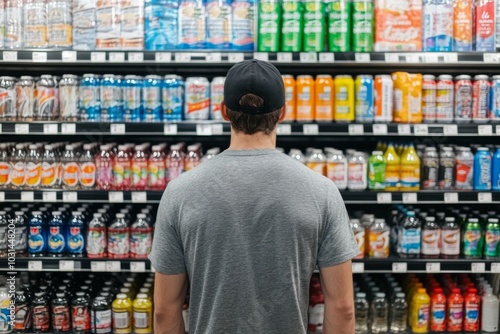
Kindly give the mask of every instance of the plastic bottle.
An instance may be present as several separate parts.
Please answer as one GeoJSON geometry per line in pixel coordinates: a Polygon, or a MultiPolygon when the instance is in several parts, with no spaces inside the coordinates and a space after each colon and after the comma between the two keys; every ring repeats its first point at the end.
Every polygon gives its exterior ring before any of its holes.
{"type": "Polygon", "coordinates": [[[348,180],[347,171],[348,169],[347,160],[342,151],[340,150],[333,150],[331,155],[327,158],[326,169],[327,177],[333,181],[339,190],[344,190],[347,188],[348,180]]]}
{"type": "Polygon", "coordinates": [[[390,228],[386,224],[384,219],[375,219],[374,223],[369,227],[368,232],[368,254],[370,258],[386,258],[389,256],[390,228]]]}
{"type": "Polygon", "coordinates": [[[474,157],[474,190],[491,190],[492,170],[491,155],[489,149],[486,147],[479,147],[474,157]]]}
{"type": "Polygon", "coordinates": [[[423,156],[423,162],[422,160],[423,167],[422,184],[422,189],[428,190],[432,190],[437,189],[438,184],[439,164],[439,160],[437,152],[435,147],[426,147],[423,156]]]}
{"type": "Polygon", "coordinates": [[[442,288],[434,288],[434,292],[431,296],[430,323],[430,330],[433,332],[445,332],[447,324],[445,320],[446,318],[446,311],[447,301],[446,297],[443,292],[442,288]]]}
{"type": "Polygon", "coordinates": [[[0,287],[0,316],[1,314],[0,321],[0,332],[3,333],[8,333],[12,332],[13,328],[12,324],[10,320],[10,307],[11,303],[10,296],[6,287],[0,287]]]}
{"type": "Polygon", "coordinates": [[[385,190],[385,175],[386,165],[385,160],[383,156],[383,151],[373,151],[368,161],[368,188],[371,190],[385,190]]]}
{"type": "Polygon", "coordinates": [[[51,301],[52,329],[57,333],[62,333],[70,331],[71,326],[70,319],[71,319],[69,306],[68,301],[64,292],[58,292],[55,296],[51,301]]]}
{"type": "Polygon", "coordinates": [[[463,254],[465,258],[479,258],[482,256],[483,246],[483,232],[478,218],[469,218],[466,222],[463,228],[462,237],[462,244],[463,254]]]}
{"type": "Polygon", "coordinates": [[[166,187],[166,166],[165,155],[161,146],[159,145],[153,145],[152,148],[152,152],[148,160],[148,168],[147,166],[148,174],[148,183],[149,189],[154,190],[164,190],[166,187]]]}
{"type": "Polygon", "coordinates": [[[92,258],[103,258],[107,257],[107,231],[106,224],[103,218],[101,213],[93,213],[93,219],[89,222],[87,230],[87,239],[86,247],[87,257],[92,258]]]}
{"type": "Polygon", "coordinates": [[[354,304],[355,306],[355,334],[363,334],[368,332],[369,308],[370,308],[368,302],[366,298],[366,293],[356,293],[354,304]]]}
{"type": "Polygon", "coordinates": [[[350,219],[350,225],[360,252],[356,258],[363,258],[365,254],[366,250],[365,243],[365,229],[361,224],[359,220],[360,219],[350,219]]]}
{"type": "Polygon", "coordinates": [[[354,152],[348,159],[348,172],[347,170],[348,177],[348,181],[347,188],[350,190],[366,190],[368,185],[367,178],[367,163],[366,158],[363,152],[354,152]]]}
{"type": "Polygon", "coordinates": [[[460,251],[460,226],[455,217],[446,217],[441,229],[441,258],[458,258],[460,251]]]}
{"type": "Polygon", "coordinates": [[[500,258],[500,226],[498,218],[488,218],[485,230],[485,240],[484,255],[487,259],[496,258],[500,258]]]}
{"type": "Polygon", "coordinates": [[[75,298],[71,301],[72,327],[74,333],[84,333],[89,331],[91,322],[89,308],[89,302],[86,297],[85,292],[80,291],[76,293],[75,298]]]}
{"type": "Polygon", "coordinates": [[[112,153],[108,145],[100,145],[100,153],[96,156],[95,160],[97,173],[97,178],[96,182],[97,186],[97,189],[102,190],[108,190],[112,188],[114,183],[113,180],[113,164],[112,153]]]}
{"type": "Polygon", "coordinates": [[[429,328],[430,301],[430,298],[426,292],[425,288],[419,288],[412,298],[410,317],[410,326],[414,334],[415,333],[427,333],[429,328]]]}
{"type": "Polygon", "coordinates": [[[30,220],[29,221],[28,244],[28,251],[30,256],[37,257],[45,256],[45,253],[47,249],[47,228],[46,221],[43,219],[41,211],[34,211],[30,220]]]}
{"type": "Polygon", "coordinates": [[[463,307],[464,301],[459,289],[456,288],[451,289],[451,293],[448,297],[447,310],[447,332],[458,332],[462,331],[463,326],[463,307]]]}
{"type": "Polygon", "coordinates": [[[32,319],[33,331],[38,332],[48,332],[50,328],[49,306],[45,296],[45,292],[37,292],[34,294],[34,298],[32,302],[32,319]]]}
{"type": "Polygon", "coordinates": [[[6,211],[0,211],[0,257],[7,257],[8,253],[8,245],[7,241],[8,227],[10,221],[10,217],[8,216],[6,211]]]}
{"type": "Polygon", "coordinates": [[[119,293],[116,297],[112,304],[113,324],[113,332],[118,334],[128,334],[132,333],[132,303],[129,297],[125,294],[119,293]]]}
{"type": "Polygon", "coordinates": [[[131,164],[131,160],[129,154],[127,145],[119,145],[117,153],[113,160],[113,189],[120,190],[126,190],[130,189],[130,180],[131,164]]]}
{"type": "Polygon", "coordinates": [[[47,251],[49,256],[56,257],[61,257],[65,254],[66,244],[66,236],[65,225],[62,218],[62,213],[59,211],[52,212],[52,217],[49,221],[48,226],[47,251]]]}
{"type": "Polygon", "coordinates": [[[67,225],[66,236],[66,249],[68,256],[73,257],[83,257],[85,250],[85,225],[83,220],[82,213],[78,211],[73,211],[72,216],[67,225]]]}
{"type": "Polygon", "coordinates": [[[465,332],[478,332],[480,328],[480,316],[481,300],[477,293],[477,289],[473,288],[469,288],[467,293],[464,297],[464,321],[463,328],[465,332]]]}
{"type": "Polygon", "coordinates": [[[32,321],[31,306],[29,302],[29,298],[25,294],[25,290],[17,290],[15,297],[15,311],[14,330],[17,332],[28,332],[31,328],[32,321]]]}
{"type": "MultiPolygon", "coordinates": [[[[498,147],[494,154],[492,158],[492,190],[500,190],[500,147],[498,147]]],[[[497,7],[500,8],[500,6],[497,7]]]]}
{"type": "Polygon", "coordinates": [[[408,305],[405,299],[405,293],[397,293],[394,301],[391,306],[390,319],[390,333],[401,333],[406,331],[407,327],[408,309],[408,305]]]}
{"type": "Polygon", "coordinates": [[[421,244],[421,224],[420,220],[416,217],[414,211],[408,211],[400,226],[398,239],[399,243],[398,248],[398,252],[401,257],[410,258],[418,258],[420,254],[421,244]]]}
{"type": "Polygon", "coordinates": [[[323,329],[324,309],[324,297],[322,292],[320,283],[318,277],[313,276],[311,280],[309,295],[310,296],[309,300],[308,319],[309,319],[308,326],[308,333],[322,333],[323,329]]]}
{"type": "Polygon", "coordinates": [[[435,258],[439,257],[440,253],[441,229],[438,222],[436,222],[436,217],[426,217],[422,229],[422,233],[421,252],[423,258],[435,258]]]}
{"type": "Polygon", "coordinates": [[[481,331],[489,333],[495,333],[498,331],[499,313],[499,299],[494,295],[491,287],[485,289],[485,292],[482,298],[481,326],[481,331]]]}
{"type": "Polygon", "coordinates": [[[29,152],[26,159],[26,176],[25,183],[26,187],[35,189],[39,187],[41,183],[42,167],[42,161],[41,156],[36,145],[32,143],[29,147],[29,152]]]}
{"type": "Polygon", "coordinates": [[[412,143],[404,152],[401,158],[401,186],[400,191],[414,191],[420,189],[420,159],[417,154],[412,143]]]}
{"type": "Polygon", "coordinates": [[[143,213],[139,213],[141,214],[137,214],[137,218],[135,222],[131,225],[130,230],[130,258],[140,258],[144,259],[148,257],[148,256],[151,251],[153,235],[153,230],[152,228],[146,219],[146,215],[143,213]]]}
{"type": "Polygon", "coordinates": [[[91,305],[91,311],[90,309],[91,317],[91,328],[93,333],[99,333],[103,334],[108,333],[112,333],[112,313],[110,305],[106,297],[102,296],[97,296],[94,300],[91,305]]]}
{"type": "Polygon", "coordinates": [[[130,233],[129,232],[129,227],[125,219],[125,214],[121,213],[116,214],[116,218],[108,228],[108,254],[110,258],[128,258],[130,249],[129,244],[130,233]]]}
{"type": "Polygon", "coordinates": [[[130,184],[132,190],[146,190],[148,186],[148,158],[146,153],[147,145],[137,145],[135,148],[135,152],[133,157],[131,161],[131,180],[130,184]]]}
{"type": "Polygon", "coordinates": [[[200,164],[202,160],[200,152],[200,145],[191,145],[187,147],[187,155],[185,156],[184,163],[184,171],[189,171],[193,169],[200,164]]]}
{"type": "Polygon", "coordinates": [[[13,189],[20,189],[25,186],[26,172],[26,153],[24,149],[24,144],[16,144],[11,159],[11,173],[10,184],[13,189]]]}
{"type": "Polygon", "coordinates": [[[96,165],[94,159],[93,146],[90,144],[86,144],[82,146],[84,151],[83,153],[79,160],[80,160],[79,168],[80,172],[79,177],[79,182],[82,189],[91,189],[95,187],[96,181],[96,169],[97,171],[96,165]]]}
{"type": "Polygon", "coordinates": [[[15,247],[16,255],[20,257],[26,256],[27,252],[27,225],[26,218],[23,211],[15,211],[15,219],[14,223],[15,227],[15,247]]]}
{"type": "Polygon", "coordinates": [[[371,328],[371,333],[382,333],[387,332],[388,328],[388,306],[386,298],[385,293],[376,293],[371,306],[371,322],[370,320],[371,328]]]}
{"type": "Polygon", "coordinates": [[[184,170],[184,160],[183,155],[181,149],[181,145],[172,145],[168,154],[166,158],[167,178],[167,182],[171,181],[175,179],[181,175],[184,170]]]}
{"type": "Polygon", "coordinates": [[[400,170],[401,160],[399,156],[396,152],[394,147],[391,142],[387,148],[384,154],[384,159],[386,163],[385,180],[385,191],[399,191],[400,187],[400,170]]]}
{"type": "Polygon", "coordinates": [[[327,175],[326,173],[327,169],[326,158],[321,149],[313,149],[311,153],[306,159],[306,166],[318,173],[325,176],[327,175]]]}
{"type": "Polygon", "coordinates": [[[63,156],[62,165],[62,185],[64,189],[69,189],[74,190],[79,188],[79,166],[77,162],[77,158],[75,154],[73,145],[65,145],[65,151],[63,156]]]}

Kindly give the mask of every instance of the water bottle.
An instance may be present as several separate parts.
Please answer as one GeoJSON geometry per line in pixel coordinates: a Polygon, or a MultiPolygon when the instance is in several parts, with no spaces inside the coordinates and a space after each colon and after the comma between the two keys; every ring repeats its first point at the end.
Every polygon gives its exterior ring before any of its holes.
{"type": "Polygon", "coordinates": [[[414,211],[407,211],[406,216],[401,223],[401,227],[399,230],[399,239],[398,237],[399,246],[398,248],[400,256],[406,258],[418,258],[420,253],[421,245],[421,222],[416,216],[414,211]]]}
{"type": "Polygon", "coordinates": [[[405,294],[401,292],[397,293],[394,301],[391,306],[390,323],[390,331],[393,333],[399,333],[404,332],[407,328],[408,305],[405,299],[405,294]]]}
{"type": "Polygon", "coordinates": [[[376,293],[375,297],[372,302],[371,309],[371,332],[374,334],[387,332],[388,328],[388,306],[387,301],[385,297],[385,293],[376,293]]]}
{"type": "Polygon", "coordinates": [[[360,293],[356,293],[355,300],[354,305],[355,303],[355,333],[357,334],[368,333],[368,320],[369,306],[368,302],[366,298],[366,293],[358,292],[360,293]]]}

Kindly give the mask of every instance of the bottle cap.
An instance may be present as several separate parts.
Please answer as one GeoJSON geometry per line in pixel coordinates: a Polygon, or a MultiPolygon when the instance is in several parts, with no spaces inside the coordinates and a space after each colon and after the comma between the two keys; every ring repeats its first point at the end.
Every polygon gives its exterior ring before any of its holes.
{"type": "Polygon", "coordinates": [[[413,211],[407,211],[407,216],[413,217],[414,215],[415,217],[415,212],[413,211]]]}
{"type": "Polygon", "coordinates": [[[147,288],[140,288],[140,292],[143,293],[148,294],[149,293],[149,289],[147,288]]]}
{"type": "Polygon", "coordinates": [[[15,215],[18,216],[23,216],[24,214],[24,212],[22,211],[15,211],[15,215]]]}
{"type": "Polygon", "coordinates": [[[116,218],[121,219],[125,217],[125,214],[123,213],[117,213],[116,216],[116,218]]]}
{"type": "Polygon", "coordinates": [[[381,298],[385,298],[385,293],[377,292],[375,296],[381,298]]]}
{"type": "Polygon", "coordinates": [[[148,295],[144,293],[139,293],[136,298],[139,299],[147,299],[148,297],[148,295]]]}
{"type": "Polygon", "coordinates": [[[435,222],[435,217],[431,216],[427,216],[426,219],[426,221],[433,222],[435,222]]]}
{"type": "Polygon", "coordinates": [[[105,299],[105,297],[103,296],[99,296],[94,299],[97,300],[104,301],[105,299]]]}
{"type": "Polygon", "coordinates": [[[80,297],[85,295],[85,292],[80,291],[76,293],[77,294],[75,295],[80,297]]]}
{"type": "Polygon", "coordinates": [[[381,151],[374,151],[373,150],[372,155],[381,155],[384,153],[381,151]]]}
{"type": "Polygon", "coordinates": [[[477,294],[477,289],[475,288],[469,288],[469,293],[476,294],[477,294]]]}
{"type": "Polygon", "coordinates": [[[447,222],[454,222],[455,221],[455,217],[446,217],[445,220],[447,222]]]}
{"type": "Polygon", "coordinates": [[[102,214],[100,213],[94,213],[93,216],[95,218],[102,218],[102,214]]]}
{"type": "Polygon", "coordinates": [[[385,219],[375,219],[375,223],[380,224],[385,223],[385,219]]]}
{"type": "MultiPolygon", "coordinates": [[[[33,211],[33,215],[40,215],[43,213],[40,211],[33,211]]],[[[1,211],[0,213],[1,215],[1,211]]]]}
{"type": "Polygon", "coordinates": [[[131,289],[126,288],[122,288],[121,287],[120,292],[126,294],[131,291],[129,290],[131,289]]]}
{"type": "Polygon", "coordinates": [[[418,293],[426,293],[426,289],[424,288],[418,288],[417,292],[418,290],[418,293]]]}
{"type": "Polygon", "coordinates": [[[120,293],[117,295],[117,299],[126,299],[128,298],[126,294],[124,293],[120,293]]]}
{"type": "Polygon", "coordinates": [[[82,212],[78,211],[73,211],[72,214],[74,216],[78,216],[82,215],[82,212]]]}
{"type": "Polygon", "coordinates": [[[479,221],[479,219],[477,218],[469,218],[469,222],[474,223],[478,223],[479,221]]]}
{"type": "Polygon", "coordinates": [[[396,293],[396,297],[399,298],[405,298],[405,293],[401,292],[397,292],[399,293],[396,293]]]}
{"type": "Polygon", "coordinates": [[[498,223],[499,221],[499,219],[497,218],[489,218],[488,221],[490,223],[498,223]]]}
{"type": "Polygon", "coordinates": [[[142,213],[138,214],[137,213],[137,218],[141,219],[145,219],[146,218],[146,214],[142,213]]]}
{"type": "Polygon", "coordinates": [[[360,292],[355,294],[357,295],[355,296],[362,298],[366,298],[366,293],[360,292]]]}

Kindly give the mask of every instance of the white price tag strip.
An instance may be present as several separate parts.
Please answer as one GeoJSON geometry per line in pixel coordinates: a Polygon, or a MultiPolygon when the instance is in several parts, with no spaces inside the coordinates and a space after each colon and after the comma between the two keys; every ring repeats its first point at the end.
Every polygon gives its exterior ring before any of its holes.
{"type": "Polygon", "coordinates": [[[0,192],[0,202],[4,202],[5,200],[5,192],[0,192]]]}
{"type": "Polygon", "coordinates": [[[126,132],[126,128],[125,124],[118,123],[116,124],[111,124],[110,127],[110,133],[112,134],[116,134],[118,135],[127,133],[126,132]]]}
{"type": "Polygon", "coordinates": [[[289,52],[279,52],[277,55],[277,61],[280,62],[292,62],[293,60],[293,54],[289,52]]]}
{"type": "Polygon", "coordinates": [[[368,53],[355,53],[355,61],[358,62],[369,62],[371,61],[370,54],[368,53]]]}
{"type": "Polygon", "coordinates": [[[41,261],[28,261],[28,270],[31,271],[42,271],[43,269],[43,262],[41,261]]]}
{"type": "Polygon", "coordinates": [[[449,136],[453,136],[458,134],[458,127],[455,123],[454,125],[444,125],[443,128],[443,134],[449,136]]]}
{"type": "Polygon", "coordinates": [[[141,52],[129,52],[128,55],[128,61],[131,62],[143,62],[144,60],[144,54],[141,52]]]}
{"type": "Polygon", "coordinates": [[[406,62],[409,63],[424,63],[425,61],[425,55],[421,53],[411,53],[406,55],[406,62]]]}
{"type": "Polygon", "coordinates": [[[178,127],[177,124],[165,124],[164,127],[164,135],[177,135],[178,131],[178,127]]]}
{"type": "Polygon", "coordinates": [[[398,127],[398,134],[401,135],[411,135],[411,126],[408,124],[399,124],[398,127]]]}
{"type": "Polygon", "coordinates": [[[378,193],[377,196],[377,203],[381,204],[385,204],[392,203],[392,193],[378,193]]]}
{"type": "Polygon", "coordinates": [[[459,202],[459,198],[458,193],[445,193],[444,196],[444,202],[447,203],[457,203],[459,202]]]}
{"type": "Polygon", "coordinates": [[[106,262],[102,261],[91,261],[91,271],[94,272],[106,272],[106,262]]]}
{"type": "Polygon", "coordinates": [[[350,135],[363,135],[364,133],[364,126],[361,124],[350,124],[348,127],[349,136],[350,135]]]}
{"type": "Polygon", "coordinates": [[[290,124],[279,124],[277,127],[277,134],[280,135],[291,135],[292,133],[292,128],[290,124]]]}
{"type": "Polygon", "coordinates": [[[62,51],[62,61],[65,62],[76,62],[77,60],[77,52],[75,51],[62,51]]]}
{"type": "Polygon", "coordinates": [[[120,272],[121,270],[121,265],[120,261],[106,261],[106,271],[109,272],[120,272]]]}
{"type": "Polygon", "coordinates": [[[146,263],[144,262],[130,262],[130,271],[133,272],[145,272],[146,270],[146,263]]]}
{"type": "Polygon", "coordinates": [[[318,59],[316,58],[318,57],[316,52],[301,52],[300,55],[300,62],[303,63],[313,63],[317,62],[318,59]]]}
{"type": "Polygon", "coordinates": [[[476,273],[484,273],[486,271],[485,268],[485,263],[483,262],[479,262],[481,263],[471,263],[471,272],[476,273]]]}
{"type": "Polygon", "coordinates": [[[353,262],[352,265],[352,273],[363,273],[364,271],[364,263],[357,262],[353,262]]]}
{"type": "Polygon", "coordinates": [[[404,63],[408,60],[407,59],[405,54],[395,53],[385,53],[384,58],[385,58],[385,62],[392,63],[404,63]]]}
{"type": "Polygon", "coordinates": [[[223,135],[224,131],[223,130],[223,124],[213,124],[212,127],[212,134],[215,135],[223,135]]]}
{"type": "Polygon", "coordinates": [[[303,127],[303,131],[304,135],[318,135],[319,133],[319,126],[316,124],[304,124],[303,127]]]}
{"type": "Polygon", "coordinates": [[[42,197],[43,202],[56,202],[57,200],[57,193],[52,191],[44,191],[42,197]]]}
{"type": "Polygon", "coordinates": [[[373,128],[373,134],[376,135],[387,135],[388,133],[388,128],[386,124],[373,124],[372,130],[373,128]]]}
{"type": "Polygon", "coordinates": [[[2,124],[0,124],[0,133],[2,133],[2,124]]]}
{"type": "Polygon", "coordinates": [[[483,55],[483,59],[484,63],[500,63],[500,54],[494,53],[484,53],[483,55]]]}
{"type": "Polygon", "coordinates": [[[108,199],[110,203],[123,203],[124,199],[124,196],[123,192],[119,191],[110,191],[108,195],[108,199]]]}
{"type": "Polygon", "coordinates": [[[496,125],[496,134],[499,135],[500,135],[500,125],[496,125]]]}
{"type": "Polygon", "coordinates": [[[105,62],[106,60],[106,53],[104,52],[91,52],[91,62],[105,62]]]}
{"type": "Polygon", "coordinates": [[[63,192],[63,202],[66,203],[76,203],[78,200],[78,193],[76,192],[63,192]]]}
{"type": "Polygon", "coordinates": [[[17,51],[3,51],[3,61],[17,61],[18,57],[17,56],[17,51]]]}
{"type": "Polygon", "coordinates": [[[392,272],[395,273],[406,273],[407,271],[407,263],[405,262],[394,262],[392,265],[392,272]]]}
{"type": "Polygon", "coordinates": [[[439,262],[428,262],[430,263],[426,263],[426,272],[429,273],[439,273],[441,271],[440,264],[439,262]]]}
{"type": "Polygon", "coordinates": [[[133,192],[132,191],[131,196],[132,203],[146,203],[147,201],[147,192],[133,192]]]}
{"type": "Polygon", "coordinates": [[[415,124],[414,127],[414,135],[419,136],[428,135],[428,125],[424,124],[415,124]]]}
{"type": "Polygon", "coordinates": [[[21,201],[24,202],[33,202],[34,200],[34,192],[30,191],[25,191],[21,192],[21,201]]]}
{"type": "Polygon", "coordinates": [[[47,62],[47,52],[33,52],[32,55],[32,61],[35,62],[47,62]]]}
{"type": "Polygon", "coordinates": [[[125,60],[125,53],[123,52],[110,52],[109,55],[109,61],[112,62],[124,62],[125,60]]]}
{"type": "Polygon", "coordinates": [[[72,260],[63,260],[59,261],[59,270],[64,271],[74,271],[75,267],[75,262],[72,260]]]}
{"type": "Polygon", "coordinates": [[[432,53],[426,53],[425,56],[425,62],[428,63],[437,63],[438,61],[438,54],[432,53]]]}
{"type": "Polygon", "coordinates": [[[335,58],[334,53],[330,52],[322,52],[324,53],[319,53],[319,62],[324,63],[331,63],[335,62],[335,58]]]}
{"type": "Polygon", "coordinates": [[[254,59],[265,61],[267,61],[269,60],[268,53],[264,52],[254,52],[254,59]]]}
{"type": "Polygon", "coordinates": [[[212,124],[197,124],[196,128],[196,132],[198,136],[211,136],[212,134],[212,124]]]}
{"type": "Polygon", "coordinates": [[[29,132],[29,124],[15,124],[15,133],[18,134],[28,134],[29,132]]]}
{"type": "Polygon", "coordinates": [[[172,61],[172,57],[170,52],[156,52],[155,55],[155,61],[158,62],[170,62],[172,61]]]}
{"type": "Polygon", "coordinates": [[[236,53],[230,52],[232,53],[228,53],[228,62],[232,63],[236,63],[240,62],[244,60],[244,54],[242,53],[236,53]]]}
{"type": "Polygon", "coordinates": [[[75,134],[76,132],[76,124],[74,123],[65,123],[61,124],[61,133],[64,134],[75,134]]]}
{"type": "Polygon", "coordinates": [[[478,194],[478,202],[483,203],[492,203],[492,193],[486,192],[481,192],[479,193],[478,194]]]}
{"type": "Polygon", "coordinates": [[[220,63],[222,60],[222,54],[219,52],[211,52],[206,55],[206,61],[209,62],[220,63]]]}
{"type": "Polygon", "coordinates": [[[403,193],[402,196],[402,200],[404,204],[414,204],[418,202],[418,200],[417,193],[403,193]]]}
{"type": "Polygon", "coordinates": [[[43,130],[44,134],[57,134],[58,132],[58,124],[44,124],[43,126],[43,130]]]}
{"type": "Polygon", "coordinates": [[[491,263],[491,273],[500,273],[500,263],[491,263]]]}
{"type": "Polygon", "coordinates": [[[479,125],[478,128],[478,135],[485,136],[491,136],[493,133],[493,129],[492,125],[479,125]]]}

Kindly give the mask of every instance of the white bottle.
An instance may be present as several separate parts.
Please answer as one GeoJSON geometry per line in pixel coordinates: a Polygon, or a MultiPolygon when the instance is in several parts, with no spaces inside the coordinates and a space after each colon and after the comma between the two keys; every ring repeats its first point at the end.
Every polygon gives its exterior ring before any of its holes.
{"type": "Polygon", "coordinates": [[[305,164],[306,160],[301,150],[297,149],[290,149],[289,156],[295,159],[304,164],[305,164]]]}
{"type": "Polygon", "coordinates": [[[365,155],[361,152],[355,152],[349,157],[348,168],[348,179],[347,188],[350,190],[366,190],[367,186],[367,163],[365,155]]]}
{"type": "Polygon", "coordinates": [[[326,175],[326,158],[321,149],[313,149],[311,153],[307,158],[306,160],[306,164],[309,168],[318,173],[322,175],[326,175]]]}
{"type": "Polygon", "coordinates": [[[347,187],[347,160],[342,151],[340,150],[332,150],[327,160],[327,177],[333,181],[336,185],[339,190],[345,190],[347,187]]]}
{"type": "Polygon", "coordinates": [[[493,294],[492,289],[487,287],[485,291],[485,294],[482,298],[482,304],[481,327],[482,332],[498,332],[499,310],[499,299],[493,294]]]}

